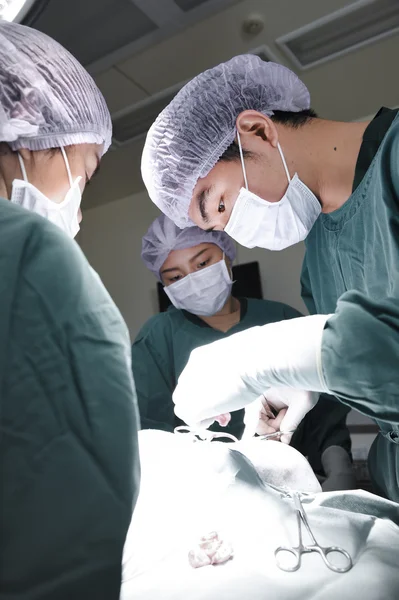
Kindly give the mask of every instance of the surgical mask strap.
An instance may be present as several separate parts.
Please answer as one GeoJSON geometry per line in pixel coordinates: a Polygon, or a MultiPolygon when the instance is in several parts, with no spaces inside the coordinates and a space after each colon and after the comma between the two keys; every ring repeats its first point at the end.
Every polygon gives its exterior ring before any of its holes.
{"type": "Polygon", "coordinates": [[[18,157],[22,174],[23,178],[25,182],[28,182],[28,179],[26,169],[22,157],[19,152],[18,155],[18,157]]]}
{"type": "Polygon", "coordinates": [[[240,136],[238,129],[237,130],[237,136],[239,148],[241,162],[244,178],[245,186],[247,190],[249,189],[248,186],[248,184],[246,172],[244,161],[243,151],[242,148],[240,136]]]}
{"type": "MultiPolygon", "coordinates": [[[[248,191],[248,186],[248,182],[246,172],[242,147],[240,136],[238,129],[237,130],[237,137],[240,155],[241,162],[244,178],[245,186],[248,191]]],[[[285,158],[280,145],[281,144],[277,143],[277,147],[281,158],[283,163],[284,168],[287,178],[289,184],[291,180],[288,168],[286,163],[285,158]]]]}
{"type": "MultiPolygon", "coordinates": [[[[73,181],[69,163],[64,147],[61,146],[60,148],[65,164],[68,176],[70,187],[72,187],[73,183],[73,181]]],[[[28,179],[26,170],[22,156],[18,152],[18,157],[22,174],[24,181],[29,182],[28,179]]]]}
{"type": "Polygon", "coordinates": [[[286,174],[288,181],[289,184],[291,180],[287,165],[285,159],[284,155],[282,151],[281,147],[279,143],[277,143],[277,147],[281,157],[286,174]]]}
{"type": "Polygon", "coordinates": [[[71,172],[68,159],[65,151],[64,147],[61,146],[60,149],[63,156],[67,171],[70,185],[71,188],[73,184],[73,182],[72,176],[71,172]]]}

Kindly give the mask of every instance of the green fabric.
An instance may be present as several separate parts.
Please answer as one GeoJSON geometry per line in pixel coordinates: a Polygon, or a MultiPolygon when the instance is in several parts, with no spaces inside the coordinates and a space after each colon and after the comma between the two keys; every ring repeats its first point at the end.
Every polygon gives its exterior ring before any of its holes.
{"type": "MultiPolygon", "coordinates": [[[[138,399],[142,429],[161,429],[172,432],[174,427],[183,424],[175,415],[172,397],[178,378],[188,361],[191,351],[195,348],[221,339],[252,327],[301,316],[297,310],[284,304],[265,300],[249,299],[241,299],[241,321],[226,333],[213,329],[195,315],[170,307],[168,311],[154,316],[143,326],[132,347],[132,364],[138,399]]],[[[293,437],[291,444],[309,458],[310,463],[316,472],[322,473],[321,454],[330,445],[340,445],[350,453],[350,437],[345,422],[349,409],[326,396],[322,396],[319,402],[304,420],[293,437]]],[[[216,424],[212,426],[211,430],[228,432],[240,438],[243,431],[243,420],[244,410],[232,412],[232,420],[225,429],[216,424]]]]}
{"type": "Polygon", "coordinates": [[[119,599],[122,550],[138,491],[139,475],[135,395],[130,366],[130,345],[125,324],[98,277],[87,263],[77,244],[46,220],[4,200],[0,200],[0,375],[1,379],[0,502],[1,559],[0,564],[0,599],[48,600],[119,599]]]}
{"type": "Polygon", "coordinates": [[[323,337],[322,354],[324,374],[328,388],[343,402],[376,420],[381,431],[370,455],[370,470],[377,492],[399,502],[399,230],[399,117],[396,111],[380,111],[365,133],[364,141],[355,172],[365,173],[363,178],[345,204],[334,213],[320,215],[306,241],[306,254],[302,277],[303,296],[312,312],[336,314],[328,321],[323,337]],[[394,117],[389,127],[389,116],[394,117]]]}

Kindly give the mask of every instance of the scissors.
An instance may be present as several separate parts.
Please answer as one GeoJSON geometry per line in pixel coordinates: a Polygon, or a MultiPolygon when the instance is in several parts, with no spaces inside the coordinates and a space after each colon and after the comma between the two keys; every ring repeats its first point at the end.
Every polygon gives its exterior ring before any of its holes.
{"type": "Polygon", "coordinates": [[[326,566],[331,570],[338,573],[343,573],[347,572],[352,568],[353,564],[351,557],[347,551],[340,547],[334,546],[323,547],[318,544],[310,528],[308,520],[301,501],[299,493],[293,492],[288,495],[293,499],[296,510],[298,529],[298,546],[280,546],[275,551],[276,564],[281,570],[291,572],[298,570],[301,565],[301,560],[302,554],[316,552],[320,554],[326,566]],[[329,559],[328,555],[333,552],[338,553],[344,556],[346,560],[346,565],[342,567],[335,566],[329,559]],[[296,561],[294,565],[289,567],[283,566],[279,557],[282,553],[289,553],[295,557],[296,561]],[[302,539],[302,530],[301,526],[302,522],[307,531],[312,543],[308,545],[304,545],[302,539]]]}

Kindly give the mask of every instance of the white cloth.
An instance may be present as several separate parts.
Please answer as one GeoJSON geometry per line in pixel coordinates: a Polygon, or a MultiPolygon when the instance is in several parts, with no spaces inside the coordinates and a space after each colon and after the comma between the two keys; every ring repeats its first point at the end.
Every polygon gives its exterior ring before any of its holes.
{"type": "MultiPolygon", "coordinates": [[[[158,597],[164,600],[241,600],[246,597],[255,600],[337,600],[352,600],[360,597],[364,600],[393,600],[397,598],[399,547],[399,520],[398,505],[364,492],[311,493],[303,502],[315,537],[322,545],[340,545],[350,553],[354,562],[353,570],[343,575],[330,571],[316,554],[303,556],[301,569],[294,573],[282,572],[275,564],[274,551],[279,545],[297,544],[297,529],[295,512],[291,499],[282,498],[280,491],[263,482],[251,462],[240,452],[231,450],[228,444],[199,442],[191,443],[182,436],[148,430],[139,433],[142,474],[141,490],[127,538],[124,552],[121,600],[153,600],[158,597]],[[188,552],[201,536],[215,529],[233,545],[234,557],[225,564],[194,569],[189,565],[188,552]]],[[[263,476],[274,480],[278,470],[283,487],[293,487],[295,478],[302,469],[302,489],[320,489],[305,459],[292,448],[276,442],[263,442],[252,440],[253,450],[240,448],[254,457],[260,447],[264,453],[263,476]],[[291,470],[282,475],[284,468],[279,468],[280,456],[292,462],[291,470]]]]}

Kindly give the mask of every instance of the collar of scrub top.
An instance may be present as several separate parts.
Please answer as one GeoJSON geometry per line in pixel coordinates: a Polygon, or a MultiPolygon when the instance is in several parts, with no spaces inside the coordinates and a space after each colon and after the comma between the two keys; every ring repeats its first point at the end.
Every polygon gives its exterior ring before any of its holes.
{"type": "Polygon", "coordinates": [[[399,109],[389,109],[382,106],[365,130],[356,165],[352,193],[358,186],[362,180],[376,154],[381,143],[396,116],[398,115],[399,109]]]}

